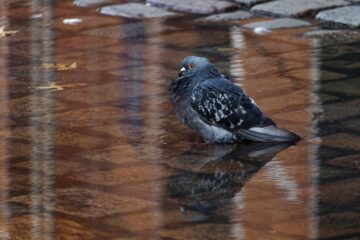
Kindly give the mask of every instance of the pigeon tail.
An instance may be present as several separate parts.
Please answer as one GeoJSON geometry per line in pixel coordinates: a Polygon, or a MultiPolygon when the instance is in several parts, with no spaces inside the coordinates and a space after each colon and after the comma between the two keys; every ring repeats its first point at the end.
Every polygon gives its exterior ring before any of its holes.
{"type": "Polygon", "coordinates": [[[269,125],[271,126],[259,127],[253,127],[249,129],[241,129],[237,131],[237,135],[242,138],[254,141],[263,142],[296,142],[300,140],[300,137],[293,133],[287,130],[279,128],[278,127],[274,125],[269,125]]]}

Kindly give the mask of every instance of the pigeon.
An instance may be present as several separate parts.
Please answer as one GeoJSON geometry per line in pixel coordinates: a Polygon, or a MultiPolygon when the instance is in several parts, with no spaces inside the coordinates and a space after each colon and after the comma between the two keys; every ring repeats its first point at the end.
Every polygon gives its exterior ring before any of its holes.
{"type": "Polygon", "coordinates": [[[284,129],[278,127],[273,120],[265,115],[251,98],[247,96],[240,86],[236,84],[230,79],[220,73],[212,63],[208,59],[195,56],[188,56],[182,60],[182,67],[177,78],[172,79],[169,89],[171,101],[177,115],[182,123],[201,134],[206,143],[222,143],[239,142],[244,140],[248,140],[258,142],[297,142],[300,138],[296,134],[284,129]]]}

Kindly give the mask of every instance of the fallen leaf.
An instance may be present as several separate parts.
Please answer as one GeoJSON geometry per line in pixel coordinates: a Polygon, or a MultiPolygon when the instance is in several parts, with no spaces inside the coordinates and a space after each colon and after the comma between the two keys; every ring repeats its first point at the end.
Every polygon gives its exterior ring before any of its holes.
{"type": "Polygon", "coordinates": [[[61,91],[65,89],[66,88],[73,88],[81,86],[85,86],[88,84],[84,83],[70,84],[65,84],[59,85],[55,83],[50,83],[49,85],[43,86],[36,86],[35,89],[40,90],[50,90],[52,92],[57,91],[61,91]]]}
{"type": "Polygon", "coordinates": [[[225,52],[228,51],[232,51],[235,49],[231,48],[222,48],[220,47],[216,49],[219,51],[225,52]]]}
{"type": "Polygon", "coordinates": [[[60,71],[76,69],[77,68],[77,64],[78,63],[74,62],[69,64],[51,63],[46,63],[42,64],[42,68],[47,69],[54,69],[60,71]]]}
{"type": "Polygon", "coordinates": [[[19,31],[15,30],[10,30],[6,31],[4,26],[1,26],[0,29],[0,38],[13,35],[17,33],[19,31]]]}
{"type": "Polygon", "coordinates": [[[60,91],[64,90],[64,88],[62,86],[58,85],[55,83],[50,83],[49,85],[45,86],[39,86],[35,87],[35,89],[42,90],[60,91]]]}

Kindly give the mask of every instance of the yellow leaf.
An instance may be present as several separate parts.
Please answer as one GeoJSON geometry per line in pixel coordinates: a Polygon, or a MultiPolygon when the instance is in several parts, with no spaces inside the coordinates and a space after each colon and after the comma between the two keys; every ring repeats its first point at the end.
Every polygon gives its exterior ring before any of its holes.
{"type": "Polygon", "coordinates": [[[39,86],[35,87],[35,89],[40,90],[50,90],[52,92],[57,91],[61,91],[65,89],[66,88],[74,88],[80,86],[84,86],[88,85],[85,83],[69,84],[57,85],[59,84],[53,83],[48,84],[50,85],[43,86],[39,86]]]}
{"type": "Polygon", "coordinates": [[[46,63],[42,64],[42,68],[47,69],[54,69],[60,71],[76,69],[77,68],[77,64],[78,63],[74,62],[69,64],[53,63],[46,63]]]}
{"type": "Polygon", "coordinates": [[[60,86],[55,83],[50,83],[49,85],[45,86],[41,86],[35,87],[35,89],[42,90],[58,91],[60,91],[64,90],[64,88],[60,86]]]}
{"type": "Polygon", "coordinates": [[[219,51],[224,52],[228,51],[232,51],[235,49],[231,48],[220,48],[220,47],[216,49],[219,51]]]}
{"type": "Polygon", "coordinates": [[[17,33],[19,31],[14,30],[8,31],[10,30],[6,31],[4,26],[1,26],[0,29],[0,38],[13,35],[17,33]]]}

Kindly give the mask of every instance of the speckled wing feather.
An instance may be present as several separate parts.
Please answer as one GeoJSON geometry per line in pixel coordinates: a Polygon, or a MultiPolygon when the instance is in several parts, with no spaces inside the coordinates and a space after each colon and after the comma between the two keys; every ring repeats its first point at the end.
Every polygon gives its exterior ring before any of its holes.
{"type": "Polygon", "coordinates": [[[191,106],[200,116],[207,123],[230,130],[245,129],[264,123],[269,124],[273,124],[273,122],[267,122],[267,118],[259,109],[250,98],[246,96],[242,89],[227,79],[220,77],[218,78],[210,79],[203,82],[194,88],[191,97],[191,106]]]}

